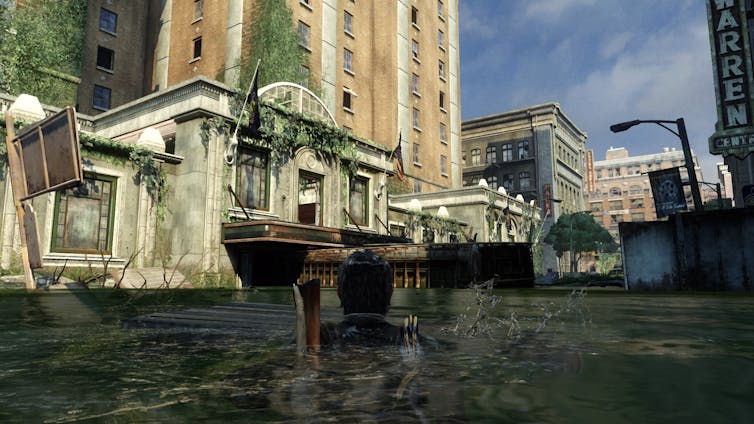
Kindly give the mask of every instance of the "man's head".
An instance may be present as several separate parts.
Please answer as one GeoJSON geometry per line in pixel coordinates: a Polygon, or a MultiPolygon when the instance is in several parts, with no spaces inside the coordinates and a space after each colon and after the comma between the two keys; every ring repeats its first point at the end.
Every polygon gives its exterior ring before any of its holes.
{"type": "Polygon", "coordinates": [[[338,274],[338,295],[341,301],[345,314],[358,313],[371,313],[386,314],[392,293],[393,274],[389,263],[370,250],[353,252],[340,266],[338,274]]]}

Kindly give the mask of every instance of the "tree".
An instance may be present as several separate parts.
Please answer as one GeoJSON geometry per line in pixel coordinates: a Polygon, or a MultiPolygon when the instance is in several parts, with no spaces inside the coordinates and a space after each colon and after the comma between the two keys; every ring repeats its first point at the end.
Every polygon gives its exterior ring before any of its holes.
{"type": "Polygon", "coordinates": [[[256,4],[254,15],[250,30],[249,52],[242,61],[242,66],[239,90],[245,93],[253,75],[258,61],[260,59],[259,88],[272,82],[285,81],[307,85],[309,76],[303,72],[302,67],[309,64],[303,47],[299,45],[299,36],[293,25],[292,13],[284,0],[259,0],[256,4]]]}
{"type": "Polygon", "coordinates": [[[16,4],[15,9],[8,1],[0,0],[0,90],[15,95],[26,93],[37,96],[42,103],[58,106],[74,105],[75,101],[76,79],[72,77],[80,74],[81,56],[86,18],[87,4],[86,0],[28,1],[16,4]]]}
{"type": "Polygon", "coordinates": [[[583,252],[613,252],[617,251],[617,245],[607,230],[596,222],[591,214],[587,212],[579,212],[560,216],[555,224],[551,228],[544,241],[552,246],[559,253],[570,251],[574,256],[575,260],[571,262],[571,272],[576,272],[576,266],[581,258],[583,252]]]}

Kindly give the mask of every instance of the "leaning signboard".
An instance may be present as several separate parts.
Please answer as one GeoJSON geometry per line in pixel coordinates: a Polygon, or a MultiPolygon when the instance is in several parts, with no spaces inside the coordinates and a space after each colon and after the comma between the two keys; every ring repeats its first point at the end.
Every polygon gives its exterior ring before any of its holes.
{"type": "Polygon", "coordinates": [[[81,161],[75,111],[69,107],[54,115],[25,129],[14,139],[12,145],[20,158],[23,186],[18,200],[25,200],[44,193],[76,186],[83,182],[83,171],[81,161]]]}
{"type": "Polygon", "coordinates": [[[733,155],[743,158],[754,150],[754,104],[752,97],[753,83],[750,41],[747,24],[746,0],[707,0],[711,50],[716,92],[718,120],[715,133],[709,138],[709,153],[726,156],[733,155]]]}

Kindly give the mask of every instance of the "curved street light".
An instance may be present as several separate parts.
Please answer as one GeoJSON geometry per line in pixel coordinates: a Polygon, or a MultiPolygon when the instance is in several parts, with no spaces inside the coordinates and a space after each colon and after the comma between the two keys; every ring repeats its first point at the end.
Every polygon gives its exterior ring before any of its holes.
{"type": "Polygon", "coordinates": [[[701,200],[701,196],[693,162],[684,120],[682,117],[674,121],[668,120],[636,120],[628,121],[616,124],[610,126],[610,130],[615,133],[621,132],[625,131],[634,126],[644,123],[654,123],[664,128],[675,135],[681,140],[689,182],[687,183],[691,186],[691,190],[695,211],[703,211],[703,205],[701,200]],[[677,132],[664,124],[676,124],[678,130],[677,132]]]}

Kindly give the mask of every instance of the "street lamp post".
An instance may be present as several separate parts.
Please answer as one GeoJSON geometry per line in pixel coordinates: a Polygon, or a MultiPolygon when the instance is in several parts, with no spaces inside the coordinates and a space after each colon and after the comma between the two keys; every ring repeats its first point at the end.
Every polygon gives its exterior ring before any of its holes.
{"type": "Polygon", "coordinates": [[[696,175],[685,125],[684,118],[679,118],[675,121],[665,120],[634,120],[616,124],[610,126],[610,130],[615,133],[625,131],[634,126],[644,123],[654,123],[664,128],[677,136],[681,140],[689,182],[691,189],[694,206],[696,211],[703,211],[703,206],[699,189],[699,184],[696,175]],[[663,124],[672,124],[675,123],[678,129],[677,132],[663,124]]]}

